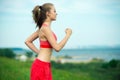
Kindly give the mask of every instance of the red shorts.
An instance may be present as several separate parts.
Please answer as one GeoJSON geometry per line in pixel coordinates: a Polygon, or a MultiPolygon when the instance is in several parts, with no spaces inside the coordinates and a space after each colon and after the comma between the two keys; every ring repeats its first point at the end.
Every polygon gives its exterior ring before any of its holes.
{"type": "Polygon", "coordinates": [[[30,80],[52,80],[52,75],[51,68],[51,64],[49,62],[45,62],[38,59],[36,59],[33,63],[31,69],[31,71],[30,80]]]}

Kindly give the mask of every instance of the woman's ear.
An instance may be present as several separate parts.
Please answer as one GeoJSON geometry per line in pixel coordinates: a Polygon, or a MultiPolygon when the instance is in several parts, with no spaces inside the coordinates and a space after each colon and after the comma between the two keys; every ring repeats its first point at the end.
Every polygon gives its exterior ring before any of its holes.
{"type": "Polygon", "coordinates": [[[49,16],[49,12],[46,12],[46,16],[49,16]]]}

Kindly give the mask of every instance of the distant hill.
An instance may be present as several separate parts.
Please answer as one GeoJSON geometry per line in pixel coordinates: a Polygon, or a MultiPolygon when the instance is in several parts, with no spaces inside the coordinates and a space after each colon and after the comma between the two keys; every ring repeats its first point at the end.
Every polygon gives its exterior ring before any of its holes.
{"type": "Polygon", "coordinates": [[[17,55],[21,54],[25,54],[28,50],[29,52],[29,50],[21,48],[11,48],[15,54],[16,52],[17,55]]]}

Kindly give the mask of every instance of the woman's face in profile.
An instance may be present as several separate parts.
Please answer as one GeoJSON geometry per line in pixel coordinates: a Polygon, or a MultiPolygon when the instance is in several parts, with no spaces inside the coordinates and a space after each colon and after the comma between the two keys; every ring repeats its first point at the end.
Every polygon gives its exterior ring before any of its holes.
{"type": "Polygon", "coordinates": [[[49,11],[49,16],[51,20],[56,20],[57,13],[56,12],[56,8],[55,10],[54,6],[52,6],[50,12],[49,11]]]}

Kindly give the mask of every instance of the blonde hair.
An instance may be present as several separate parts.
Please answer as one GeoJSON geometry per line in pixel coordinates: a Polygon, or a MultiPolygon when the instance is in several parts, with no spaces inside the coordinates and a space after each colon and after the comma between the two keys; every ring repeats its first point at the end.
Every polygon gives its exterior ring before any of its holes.
{"type": "Polygon", "coordinates": [[[46,18],[47,18],[46,13],[47,12],[49,12],[51,8],[52,5],[53,7],[53,4],[51,3],[46,3],[41,6],[38,5],[34,7],[33,11],[32,9],[33,17],[33,18],[36,24],[36,28],[37,27],[41,28],[42,25],[46,18]]]}

